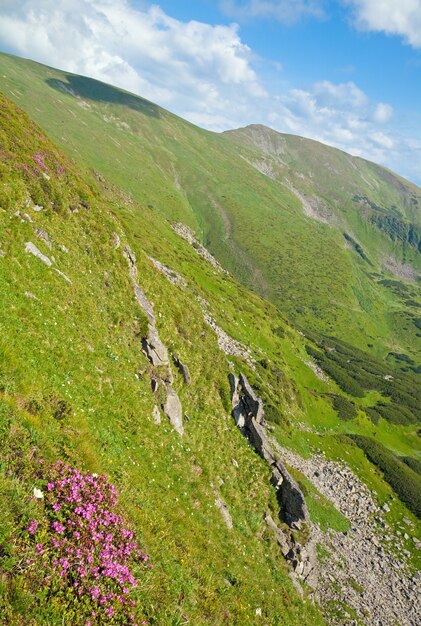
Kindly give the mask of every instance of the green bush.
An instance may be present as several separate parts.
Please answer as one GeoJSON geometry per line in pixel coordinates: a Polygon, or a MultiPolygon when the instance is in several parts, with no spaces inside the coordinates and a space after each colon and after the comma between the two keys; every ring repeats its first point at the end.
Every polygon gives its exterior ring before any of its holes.
{"type": "Polygon", "coordinates": [[[350,401],[342,396],[336,395],[332,395],[332,403],[334,408],[338,414],[341,419],[345,421],[354,419],[357,415],[357,412],[354,403],[350,401]]]}
{"type": "Polygon", "coordinates": [[[371,438],[358,435],[349,435],[359,448],[363,450],[369,460],[379,468],[383,472],[385,480],[389,483],[399,497],[417,517],[421,519],[421,476],[403,462],[384,446],[377,441],[371,438]]]}
{"type": "Polygon", "coordinates": [[[414,457],[405,456],[407,457],[401,457],[401,461],[403,461],[409,467],[418,474],[421,475],[421,460],[413,458],[414,457]]]}

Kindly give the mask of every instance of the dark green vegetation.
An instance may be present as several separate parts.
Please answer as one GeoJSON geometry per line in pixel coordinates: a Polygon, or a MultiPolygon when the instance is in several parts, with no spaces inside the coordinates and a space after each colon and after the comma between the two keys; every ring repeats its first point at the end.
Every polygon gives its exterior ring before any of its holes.
{"type": "MultiPolygon", "coordinates": [[[[75,616],[63,614],[63,602],[49,590],[40,590],[41,572],[29,571],[21,557],[33,504],[34,459],[63,460],[83,471],[106,473],[121,493],[121,507],[133,525],[155,568],[141,576],[136,598],[149,624],[257,624],[256,608],[268,624],[322,624],[317,608],[297,596],[279,550],[263,519],[268,508],[276,518],[277,506],[268,468],[253,452],[230,419],[229,361],[246,375],[267,406],[267,419],[280,443],[306,455],[322,450],[329,459],[345,460],[382,502],[391,495],[391,484],[404,502],[392,501],[391,525],[404,516],[415,521],[399,482],[382,475],[345,434],[370,438],[398,456],[409,473],[419,458],[420,379],[417,319],[419,254],[411,241],[392,239],[369,220],[372,211],[390,213],[409,225],[419,223],[419,190],[386,170],[313,142],[279,134],[259,127],[220,136],[203,131],[142,99],[103,84],[7,56],[0,56],[1,88],[42,125],[42,130],[5,98],[0,101],[0,429],[3,454],[0,466],[0,620],[12,625],[59,624],[75,616]],[[182,400],[186,434],[181,439],[161,414],[162,424],[155,424],[151,413],[162,392],[150,389],[155,371],[140,348],[148,322],[135,300],[123,249],[128,243],[136,256],[140,284],[155,307],[159,334],[173,356],[188,364],[192,381],[187,387],[176,368],[174,385],[182,400]],[[207,300],[211,316],[232,337],[250,348],[255,368],[239,357],[227,356],[219,349],[215,333],[204,321],[199,299],[207,300]],[[191,226],[232,275],[219,273],[170,228],[175,220],[191,226]],[[151,256],[181,275],[188,285],[175,287],[154,265],[151,256]],[[215,487],[232,515],[234,528],[229,531],[215,505],[215,487]],[[24,250],[30,241],[52,262],[50,267],[24,250]],[[305,362],[315,360],[331,379],[323,380],[305,362]],[[398,278],[384,267],[403,273],[411,271],[410,280],[398,278]],[[305,198],[306,213],[295,191],[305,198]],[[361,257],[357,244],[373,265],[361,257]],[[294,329],[294,319],[305,333],[294,329]]],[[[323,529],[347,530],[347,521],[301,476],[296,476],[307,496],[310,515],[323,529]]]]}
{"type": "MultiPolygon", "coordinates": [[[[414,372],[412,367],[406,372],[394,369],[348,344],[333,338],[324,338],[319,341],[319,349],[315,349],[310,346],[306,347],[308,354],[312,356],[327,374],[336,381],[340,388],[348,394],[357,398],[363,397],[366,391],[378,391],[386,401],[379,401],[375,405],[365,408],[366,412],[376,424],[381,417],[395,424],[416,424],[421,422],[421,387],[419,382],[418,373],[414,372]]],[[[346,409],[342,398],[339,402],[334,400],[334,407],[350,416],[350,408],[346,409]]]]}
{"type": "Polygon", "coordinates": [[[356,435],[352,435],[351,438],[364,452],[370,461],[376,465],[382,472],[385,478],[399,496],[408,506],[418,518],[421,518],[421,476],[411,469],[408,465],[404,463],[380,443],[371,438],[356,435]]]}

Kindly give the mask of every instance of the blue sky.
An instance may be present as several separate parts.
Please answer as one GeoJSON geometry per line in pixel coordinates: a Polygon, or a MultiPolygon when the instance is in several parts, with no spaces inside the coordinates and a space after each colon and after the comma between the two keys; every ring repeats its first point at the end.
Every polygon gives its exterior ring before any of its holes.
{"type": "Polygon", "coordinates": [[[385,165],[421,185],[421,0],[159,0],[154,3],[144,0],[19,0],[2,0],[0,8],[0,49],[70,71],[91,76],[133,91],[208,129],[218,131],[253,123],[263,123],[280,131],[308,136],[385,165]]]}

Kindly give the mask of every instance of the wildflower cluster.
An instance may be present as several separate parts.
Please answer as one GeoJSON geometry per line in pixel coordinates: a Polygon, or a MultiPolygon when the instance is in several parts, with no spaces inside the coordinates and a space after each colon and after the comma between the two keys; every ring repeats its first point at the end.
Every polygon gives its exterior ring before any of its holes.
{"type": "MultiPolygon", "coordinates": [[[[34,489],[34,498],[38,498],[44,512],[40,521],[31,520],[26,530],[33,539],[35,554],[29,565],[40,561],[48,573],[47,579],[54,586],[65,587],[73,599],[80,601],[94,623],[121,624],[136,623],[133,613],[135,604],[129,593],[138,584],[129,567],[137,563],[148,565],[148,557],[139,550],[131,529],[126,526],[123,516],[116,512],[117,494],[115,487],[108,482],[106,477],[93,474],[84,474],[59,461],[52,469],[49,481],[43,493],[44,498],[39,498],[40,489],[34,489]]],[[[86,623],[91,624],[90,618],[86,623]]]]}

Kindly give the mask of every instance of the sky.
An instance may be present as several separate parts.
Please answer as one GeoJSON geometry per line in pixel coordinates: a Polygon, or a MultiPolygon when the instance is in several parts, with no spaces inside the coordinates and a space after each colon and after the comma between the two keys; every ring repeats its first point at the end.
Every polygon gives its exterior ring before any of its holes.
{"type": "Polygon", "coordinates": [[[382,164],[421,185],[421,0],[159,0],[155,3],[144,0],[0,0],[0,49],[68,71],[92,77],[134,92],[207,129],[219,131],[255,123],[264,124],[280,131],[312,138],[382,164]]]}

